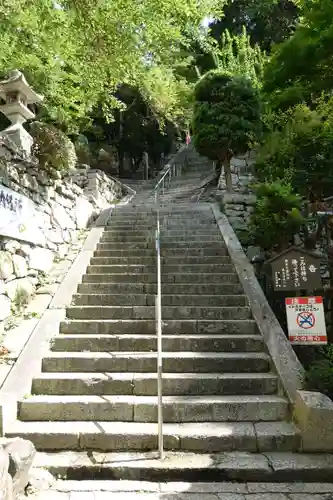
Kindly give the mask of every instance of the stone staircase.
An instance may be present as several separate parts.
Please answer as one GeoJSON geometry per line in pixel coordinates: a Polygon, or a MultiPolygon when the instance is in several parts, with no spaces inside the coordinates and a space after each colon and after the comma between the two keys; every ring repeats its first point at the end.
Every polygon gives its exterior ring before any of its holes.
{"type": "MultiPolygon", "coordinates": [[[[85,275],[67,312],[67,317],[54,337],[48,353],[43,359],[41,372],[34,377],[30,395],[18,403],[18,417],[7,435],[21,436],[33,441],[39,450],[79,450],[136,451],[157,450],[157,400],[155,298],[156,293],[155,214],[153,207],[141,204],[117,208],[110,218],[85,275]]],[[[161,213],[162,296],[163,340],[164,445],[166,449],[207,453],[238,450],[250,452],[285,451],[297,450],[299,445],[297,429],[290,421],[288,400],[279,393],[277,376],[271,371],[271,363],[242,289],[210,206],[211,205],[183,203],[162,206],[161,213]]]]}
{"type": "Polygon", "coordinates": [[[155,243],[156,213],[151,192],[154,182],[131,184],[139,191],[131,205],[117,206],[109,219],[89,265],[70,306],[43,359],[40,372],[34,375],[30,394],[17,403],[17,419],[6,430],[7,437],[18,436],[31,440],[40,452],[35,467],[47,467],[54,475],[62,474],[78,479],[115,479],[178,480],[267,480],[268,476],[280,480],[286,476],[270,476],[275,452],[291,462],[300,445],[300,436],[290,417],[289,403],[282,393],[262,336],[254,319],[210,204],[193,203],[212,171],[211,164],[203,165],[194,155],[180,177],[174,178],[162,197],[160,211],[161,231],[163,347],[163,386],[164,446],[167,451],[166,461],[157,461],[151,452],[156,452],[158,443],[157,408],[157,348],[155,314],[156,276],[156,254],[155,243]]]}

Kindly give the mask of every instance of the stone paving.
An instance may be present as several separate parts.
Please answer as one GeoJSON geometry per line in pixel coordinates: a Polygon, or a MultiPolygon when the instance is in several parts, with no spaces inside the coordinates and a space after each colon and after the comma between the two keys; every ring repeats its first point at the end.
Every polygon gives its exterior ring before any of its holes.
{"type": "Polygon", "coordinates": [[[28,495],[28,500],[121,500],[125,498],[129,500],[133,499],[138,500],[333,500],[333,483],[229,483],[158,483],[127,481],[72,481],[58,480],[46,490],[32,493],[28,495]]]}

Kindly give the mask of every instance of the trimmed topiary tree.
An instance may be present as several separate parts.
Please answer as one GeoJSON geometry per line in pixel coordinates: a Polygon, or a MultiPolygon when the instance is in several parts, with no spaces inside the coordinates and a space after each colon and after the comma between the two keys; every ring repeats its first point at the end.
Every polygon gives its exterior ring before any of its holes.
{"type": "Polygon", "coordinates": [[[234,155],[246,153],[253,144],[260,133],[260,104],[258,92],[253,87],[248,79],[241,77],[234,77],[230,74],[214,70],[207,73],[200,79],[195,88],[194,114],[192,127],[193,131],[193,139],[196,150],[202,155],[212,160],[224,165],[227,190],[232,192],[232,182],[230,166],[230,160],[234,155]]]}

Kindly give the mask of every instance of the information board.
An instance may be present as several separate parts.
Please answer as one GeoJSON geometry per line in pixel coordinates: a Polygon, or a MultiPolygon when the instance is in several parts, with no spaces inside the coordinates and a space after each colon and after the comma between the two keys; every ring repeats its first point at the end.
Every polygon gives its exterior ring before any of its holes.
{"type": "Polygon", "coordinates": [[[327,337],[323,302],[323,298],[319,296],[315,297],[302,297],[286,298],[285,300],[288,329],[288,334],[290,342],[295,345],[323,345],[327,344],[327,337]]]}
{"type": "Polygon", "coordinates": [[[293,291],[306,290],[313,294],[314,290],[322,288],[322,283],[320,271],[320,259],[319,257],[304,250],[296,248],[291,248],[267,261],[271,266],[271,271],[273,279],[273,286],[275,291],[293,291]]]}
{"type": "Polygon", "coordinates": [[[35,204],[29,198],[14,191],[0,184],[0,235],[16,239],[33,243],[39,245],[45,245],[45,237],[41,229],[42,226],[41,215],[36,209],[35,204]]]}

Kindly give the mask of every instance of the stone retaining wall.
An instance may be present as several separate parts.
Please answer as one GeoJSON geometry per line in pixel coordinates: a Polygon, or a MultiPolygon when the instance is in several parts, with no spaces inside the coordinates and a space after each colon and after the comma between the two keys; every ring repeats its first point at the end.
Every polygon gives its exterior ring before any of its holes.
{"type": "MultiPolygon", "coordinates": [[[[105,208],[125,194],[125,188],[120,182],[107,176],[103,171],[92,171],[86,166],[80,166],[65,177],[50,178],[46,171],[40,170],[36,160],[27,160],[20,150],[6,137],[0,137],[0,192],[2,186],[9,188],[31,200],[36,219],[36,240],[24,241],[24,237],[13,239],[0,235],[0,334],[5,320],[13,314],[13,310],[27,302],[41,284],[42,279],[50,270],[55,259],[62,259],[67,255],[70,248],[75,243],[80,232],[105,208]],[[38,245],[33,243],[38,240],[38,245]]],[[[4,199],[0,193],[0,204],[4,199]]]]}
{"type": "Polygon", "coordinates": [[[235,230],[245,230],[250,216],[253,211],[256,199],[250,187],[251,184],[254,180],[252,168],[255,158],[254,152],[250,152],[245,155],[232,158],[231,163],[231,171],[232,177],[233,193],[228,193],[226,188],[225,176],[223,166],[222,169],[217,190],[217,198],[221,203],[224,212],[235,230]]]}

